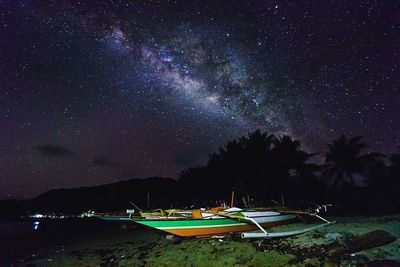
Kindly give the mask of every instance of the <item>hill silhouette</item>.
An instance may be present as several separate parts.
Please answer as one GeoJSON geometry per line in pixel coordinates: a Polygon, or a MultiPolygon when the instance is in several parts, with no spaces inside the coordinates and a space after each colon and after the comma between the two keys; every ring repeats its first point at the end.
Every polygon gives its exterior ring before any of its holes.
{"type": "Polygon", "coordinates": [[[45,212],[51,212],[67,214],[78,214],[86,210],[107,211],[124,210],[131,207],[130,201],[144,209],[151,208],[166,208],[176,204],[178,193],[177,181],[171,178],[153,177],[143,179],[133,179],[102,185],[87,187],[54,189],[43,193],[30,200],[5,200],[0,202],[0,209],[1,217],[15,217],[26,213],[45,212]],[[150,202],[150,206],[148,206],[148,195],[150,202]]]}

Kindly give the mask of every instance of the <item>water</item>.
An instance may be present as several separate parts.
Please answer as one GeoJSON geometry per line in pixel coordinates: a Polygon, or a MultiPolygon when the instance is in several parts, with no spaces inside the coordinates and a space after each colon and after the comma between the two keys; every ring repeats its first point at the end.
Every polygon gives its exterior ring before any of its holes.
{"type": "Polygon", "coordinates": [[[116,224],[111,224],[97,219],[59,219],[58,220],[50,219],[26,221],[0,221],[0,263],[3,257],[7,258],[37,250],[39,248],[44,248],[56,245],[62,246],[70,242],[78,240],[82,238],[88,238],[94,235],[104,232],[119,231],[119,226],[116,224]]]}
{"type": "MultiPolygon", "coordinates": [[[[16,222],[1,222],[0,220],[0,244],[6,240],[17,236],[24,235],[34,232],[35,225],[34,222],[22,222],[24,221],[16,222]]],[[[40,223],[39,225],[35,226],[39,227],[40,223]]]]}

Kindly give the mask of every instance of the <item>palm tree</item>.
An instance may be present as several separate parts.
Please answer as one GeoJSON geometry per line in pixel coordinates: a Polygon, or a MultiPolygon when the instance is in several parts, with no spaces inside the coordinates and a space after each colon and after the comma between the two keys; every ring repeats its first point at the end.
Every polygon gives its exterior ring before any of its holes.
{"type": "Polygon", "coordinates": [[[300,142],[287,136],[277,137],[258,130],[236,140],[230,141],[222,148],[210,156],[207,165],[199,168],[190,168],[182,172],[179,176],[179,180],[185,190],[196,191],[195,195],[199,198],[203,196],[220,200],[222,196],[228,197],[233,187],[238,196],[250,196],[262,204],[271,199],[279,200],[283,194],[287,200],[293,200],[309,198],[319,192],[316,184],[317,178],[313,173],[317,170],[317,166],[307,162],[314,155],[300,150],[300,142]],[[205,192],[202,196],[201,192],[205,192]]]}
{"type": "Polygon", "coordinates": [[[400,195],[398,194],[398,190],[400,187],[400,154],[392,154],[390,157],[390,165],[388,169],[387,178],[384,185],[383,184],[384,190],[381,191],[383,192],[380,197],[384,198],[388,200],[388,207],[390,208],[391,207],[393,211],[398,211],[400,208],[400,195]]]}
{"type": "Polygon", "coordinates": [[[300,149],[300,141],[292,139],[290,136],[283,135],[285,136],[280,137],[275,140],[270,159],[273,163],[275,176],[276,174],[279,179],[275,181],[277,188],[282,195],[286,195],[286,198],[291,198],[293,202],[298,202],[299,200],[314,199],[318,192],[321,192],[321,188],[320,183],[314,173],[321,168],[317,165],[308,161],[317,154],[311,154],[300,149]]]}
{"type": "Polygon", "coordinates": [[[382,159],[383,155],[378,153],[369,153],[365,154],[361,153],[369,146],[362,142],[362,137],[358,136],[349,138],[343,135],[339,139],[333,140],[332,144],[328,144],[329,150],[326,154],[325,161],[325,169],[322,174],[322,177],[330,181],[333,188],[339,188],[345,185],[356,186],[357,181],[355,177],[358,175],[365,179],[369,177],[373,168],[382,163],[382,159]]]}
{"type": "Polygon", "coordinates": [[[219,151],[211,156],[207,165],[207,169],[210,175],[215,177],[214,182],[214,188],[219,188],[220,192],[226,188],[230,189],[234,187],[238,194],[249,194],[260,201],[272,199],[279,199],[283,194],[288,198],[296,199],[299,190],[305,195],[309,195],[311,188],[315,188],[316,183],[318,182],[316,177],[313,173],[318,169],[316,165],[307,162],[314,155],[300,150],[300,142],[288,136],[277,137],[258,130],[250,133],[246,137],[242,137],[237,141],[230,141],[224,148],[220,148],[219,151]]]}
{"type": "Polygon", "coordinates": [[[389,169],[389,174],[393,180],[394,178],[395,180],[400,181],[400,154],[392,154],[390,157],[390,161],[391,163],[389,169]]]}

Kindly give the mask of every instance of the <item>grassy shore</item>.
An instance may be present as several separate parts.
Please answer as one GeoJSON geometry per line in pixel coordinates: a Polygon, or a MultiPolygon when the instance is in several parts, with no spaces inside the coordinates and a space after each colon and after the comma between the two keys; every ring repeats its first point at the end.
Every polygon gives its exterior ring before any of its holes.
{"type": "MultiPolygon", "coordinates": [[[[326,254],[328,246],[334,242],[340,242],[344,243],[358,235],[379,229],[383,229],[396,237],[400,238],[400,217],[395,215],[390,217],[350,218],[332,218],[338,223],[307,234],[284,239],[264,240],[245,240],[235,237],[228,237],[221,239],[200,239],[168,240],[162,232],[141,227],[129,230],[119,230],[116,226],[94,229],[76,234],[63,234],[61,228],[58,235],[54,233],[35,237],[29,236],[14,238],[8,242],[9,249],[4,251],[1,261],[4,266],[340,266],[358,266],[363,263],[367,266],[382,266],[388,264],[395,267],[400,261],[400,239],[384,246],[373,248],[353,254],[345,254],[332,258],[326,254]],[[18,242],[32,243],[21,250],[18,242]]],[[[300,224],[277,228],[275,231],[282,231],[304,227],[300,224]]]]}

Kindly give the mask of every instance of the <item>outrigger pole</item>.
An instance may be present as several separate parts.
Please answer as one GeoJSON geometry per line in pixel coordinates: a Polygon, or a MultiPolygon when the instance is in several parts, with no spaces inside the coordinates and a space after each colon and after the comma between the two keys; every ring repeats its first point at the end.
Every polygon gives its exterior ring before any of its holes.
{"type": "Polygon", "coordinates": [[[285,237],[297,235],[302,234],[321,228],[335,223],[336,222],[331,222],[316,214],[298,211],[291,212],[287,212],[285,213],[300,214],[307,215],[316,217],[320,219],[326,223],[300,230],[284,232],[278,232],[274,233],[268,232],[256,221],[252,218],[244,216],[232,215],[221,212],[214,213],[217,215],[233,219],[246,220],[251,222],[255,224],[262,232],[245,232],[241,234],[241,238],[270,238],[285,237]]]}
{"type": "Polygon", "coordinates": [[[261,233],[255,232],[246,232],[241,234],[242,239],[243,238],[272,238],[285,237],[303,234],[335,223],[335,221],[331,222],[316,214],[311,213],[299,212],[291,212],[289,213],[298,214],[304,214],[318,218],[325,222],[325,223],[304,229],[292,231],[284,232],[278,232],[274,233],[268,232],[257,223],[251,218],[244,217],[246,218],[243,219],[246,219],[255,223],[258,228],[262,231],[261,233]]]}

